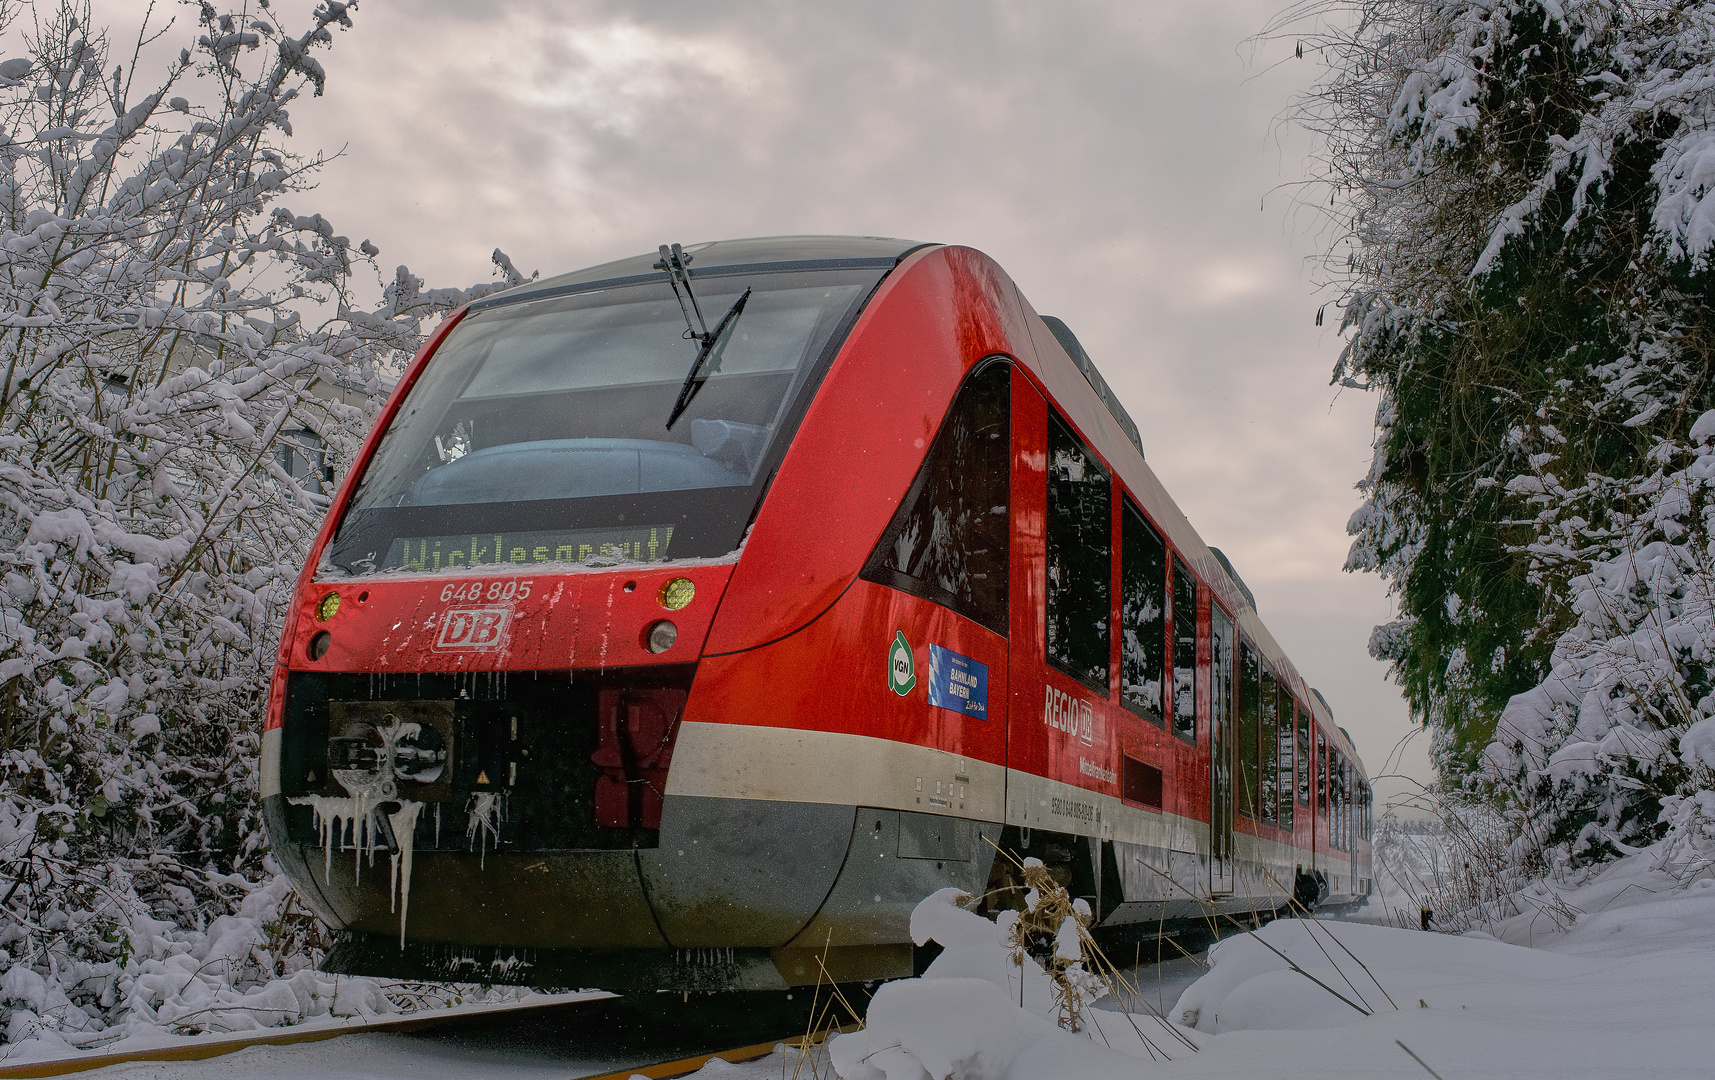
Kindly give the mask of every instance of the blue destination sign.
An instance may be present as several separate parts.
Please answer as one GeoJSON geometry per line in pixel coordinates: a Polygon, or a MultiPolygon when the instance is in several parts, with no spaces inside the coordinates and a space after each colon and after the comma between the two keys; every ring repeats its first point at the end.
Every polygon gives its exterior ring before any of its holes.
{"type": "Polygon", "coordinates": [[[929,648],[929,680],[928,695],[930,704],[986,720],[988,699],[987,689],[988,677],[987,666],[959,653],[931,644],[929,648]]]}

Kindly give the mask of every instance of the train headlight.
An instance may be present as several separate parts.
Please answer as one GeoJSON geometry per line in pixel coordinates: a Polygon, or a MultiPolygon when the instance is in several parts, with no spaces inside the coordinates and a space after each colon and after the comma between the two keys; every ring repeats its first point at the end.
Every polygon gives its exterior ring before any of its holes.
{"type": "Polygon", "coordinates": [[[695,594],[695,584],[689,579],[681,577],[672,579],[661,588],[658,598],[660,605],[669,610],[676,611],[683,609],[691,602],[695,594]]]}
{"type": "Polygon", "coordinates": [[[316,616],[319,621],[327,621],[335,615],[340,607],[341,599],[337,592],[330,592],[322,598],[316,609],[316,616]]]}
{"type": "Polygon", "coordinates": [[[676,643],[678,629],[672,621],[662,620],[651,625],[646,636],[646,647],[653,653],[663,653],[669,649],[676,643]]]}

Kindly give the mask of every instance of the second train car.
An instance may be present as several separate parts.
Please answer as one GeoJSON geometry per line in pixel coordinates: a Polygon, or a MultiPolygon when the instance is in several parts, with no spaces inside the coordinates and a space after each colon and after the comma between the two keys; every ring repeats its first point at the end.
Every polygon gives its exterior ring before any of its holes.
{"type": "Polygon", "coordinates": [[[301,894],[342,937],[327,966],[352,973],[681,991],[785,986],[911,974],[910,910],[946,885],[979,894],[1005,878],[1006,854],[1040,856],[1091,903],[1103,928],[1156,924],[1360,900],[1370,889],[1369,788],[1354,746],[1269,633],[1236,571],[1195,532],[1146,464],[1140,433],[1065,324],[1036,314],[1001,268],[976,249],[866,237],[779,237],[677,247],[530,284],[474,302],[446,320],[404,374],[334,501],[300,581],[280,646],[263,741],[262,798],[274,851],[301,894]]]}

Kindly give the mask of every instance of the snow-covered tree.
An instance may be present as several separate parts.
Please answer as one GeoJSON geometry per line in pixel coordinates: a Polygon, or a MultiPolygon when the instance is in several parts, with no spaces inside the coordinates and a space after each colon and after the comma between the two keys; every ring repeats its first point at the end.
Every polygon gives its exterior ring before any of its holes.
{"type": "Polygon", "coordinates": [[[1325,190],[1339,235],[1330,264],[1339,282],[1346,344],[1334,380],[1380,391],[1374,464],[1364,481],[1349,566],[1389,578],[1400,617],[1374,634],[1371,651],[1390,661],[1417,715],[1435,731],[1444,782],[1488,785],[1517,814],[1531,814],[1533,852],[1554,861],[1589,858],[1665,835],[1708,778],[1689,765],[1683,738],[1712,708],[1700,629],[1711,554],[1699,471],[1708,467],[1701,416],[1715,404],[1715,324],[1709,263],[1715,223],[1715,4],[1643,0],[1362,0],[1295,7],[1275,30],[1305,29],[1305,47],[1331,65],[1329,75],[1300,113],[1325,138],[1325,190]]]}
{"type": "MultiPolygon", "coordinates": [[[[166,947],[150,927],[198,927],[234,909],[265,875],[253,773],[279,618],[339,474],[431,320],[472,297],[522,280],[498,251],[501,283],[433,292],[400,266],[370,311],[354,299],[362,273],[381,286],[370,242],[353,243],[320,214],[298,214],[286,204],[308,190],[322,157],[292,154],[289,109],[330,82],[318,56],[351,21],[351,5],[330,0],[289,13],[263,0],[227,12],[207,2],[182,6],[178,23],[139,26],[119,49],[84,4],[0,2],[0,682],[0,967],[47,977],[71,1002],[67,1031],[101,1024],[129,1008],[139,963],[166,947]],[[151,59],[174,34],[186,47],[157,66],[151,59]]],[[[54,1023],[33,1000],[32,1023],[54,1023]]]]}

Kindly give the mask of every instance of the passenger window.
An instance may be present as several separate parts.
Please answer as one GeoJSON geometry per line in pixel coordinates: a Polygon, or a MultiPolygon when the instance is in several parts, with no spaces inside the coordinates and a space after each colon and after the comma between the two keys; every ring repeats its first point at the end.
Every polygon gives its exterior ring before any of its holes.
{"type": "Polygon", "coordinates": [[[1331,794],[1328,748],[1324,734],[1318,729],[1316,733],[1317,753],[1316,757],[1320,797],[1318,801],[1318,814],[1324,818],[1329,817],[1329,810],[1331,794]]]}
{"type": "Polygon", "coordinates": [[[1174,657],[1173,661],[1174,735],[1195,744],[1196,738],[1196,688],[1195,671],[1197,647],[1197,581],[1181,560],[1174,558],[1172,580],[1174,657]]]}
{"type": "Polygon", "coordinates": [[[1346,793],[1345,788],[1345,762],[1339,754],[1331,749],[1330,754],[1331,767],[1330,771],[1332,818],[1330,846],[1346,851],[1345,828],[1346,793]]]}
{"type": "Polygon", "coordinates": [[[1308,807],[1311,801],[1310,735],[1311,727],[1311,714],[1303,708],[1298,708],[1296,733],[1297,781],[1296,800],[1302,806],[1308,807]]]}
{"type": "Polygon", "coordinates": [[[1278,725],[1278,687],[1276,677],[1265,664],[1261,669],[1259,688],[1259,718],[1260,782],[1259,793],[1261,820],[1272,824],[1278,821],[1279,798],[1278,781],[1278,746],[1276,736],[1278,725]]]}
{"type": "Polygon", "coordinates": [[[912,486],[863,571],[863,578],[917,595],[947,607],[1004,636],[1008,631],[1010,423],[1010,364],[999,358],[983,363],[962,386],[912,486]]]}
{"type": "Polygon", "coordinates": [[[1279,686],[1279,726],[1277,730],[1277,740],[1279,760],[1279,793],[1280,801],[1279,824],[1284,829],[1294,829],[1294,700],[1291,696],[1286,682],[1280,681],[1279,686]]]}
{"type": "Polygon", "coordinates": [[[1126,800],[1159,810],[1163,805],[1163,772],[1158,768],[1126,755],[1122,755],[1122,797],[1126,800]]]}
{"type": "Polygon", "coordinates": [[[1240,642],[1238,762],[1239,781],[1238,806],[1239,812],[1255,820],[1258,816],[1259,768],[1258,755],[1260,716],[1258,689],[1260,673],[1260,664],[1257,655],[1248,642],[1240,642]]]}
{"type": "Polygon", "coordinates": [[[1125,502],[1122,523],[1121,670],[1122,703],[1129,710],[1157,724],[1163,724],[1162,694],[1167,665],[1167,548],[1164,540],[1129,501],[1125,502]]]}
{"type": "Polygon", "coordinates": [[[1050,413],[1048,427],[1047,530],[1047,660],[1058,669],[1104,696],[1108,693],[1111,576],[1112,490],[1109,475],[1060,418],[1050,413]]]}
{"type": "Polygon", "coordinates": [[[1342,758],[1340,765],[1341,789],[1341,825],[1342,849],[1349,851],[1352,847],[1352,783],[1354,772],[1350,764],[1342,758]]]}

